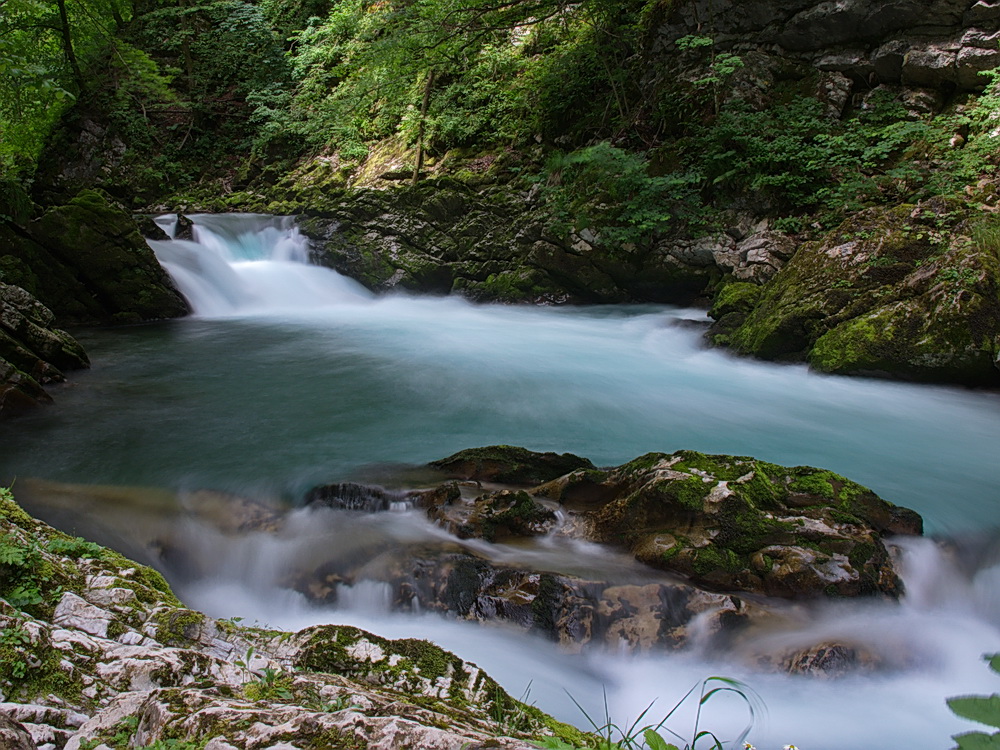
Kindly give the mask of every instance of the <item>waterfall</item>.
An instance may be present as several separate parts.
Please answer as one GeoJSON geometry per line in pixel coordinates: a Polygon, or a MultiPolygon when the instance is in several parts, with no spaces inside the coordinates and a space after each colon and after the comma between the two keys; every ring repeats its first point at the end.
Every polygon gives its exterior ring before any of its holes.
{"type": "Polygon", "coordinates": [[[147,240],[156,256],[187,300],[196,316],[208,318],[322,309],[328,306],[365,303],[373,296],[359,284],[329,269],[309,264],[308,240],[299,231],[292,218],[249,214],[218,215],[198,214],[189,217],[193,223],[193,240],[176,239],[177,215],[170,214],[158,217],[157,222],[173,240],[147,240]]]}

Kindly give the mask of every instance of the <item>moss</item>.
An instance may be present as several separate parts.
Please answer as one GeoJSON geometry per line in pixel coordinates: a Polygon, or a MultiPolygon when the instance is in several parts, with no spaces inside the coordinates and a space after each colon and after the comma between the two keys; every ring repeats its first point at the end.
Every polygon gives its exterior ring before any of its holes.
{"type": "Polygon", "coordinates": [[[862,542],[855,545],[848,555],[848,559],[852,567],[857,571],[861,571],[865,566],[876,555],[876,547],[874,543],[868,542],[862,542]]]}
{"type": "Polygon", "coordinates": [[[734,282],[722,286],[718,291],[709,314],[714,320],[720,320],[723,316],[735,313],[745,315],[755,307],[762,294],[762,286],[745,282],[734,282]]]}
{"type": "Polygon", "coordinates": [[[788,486],[791,491],[815,496],[828,500],[837,500],[837,487],[841,484],[842,478],[830,472],[799,467],[793,470],[796,474],[788,486]]]}
{"type": "Polygon", "coordinates": [[[454,477],[517,484],[536,484],[554,479],[578,469],[595,469],[594,465],[587,459],[569,453],[559,454],[550,452],[542,453],[531,451],[521,447],[505,445],[495,445],[461,451],[446,458],[431,462],[429,466],[442,470],[454,477]]]}
{"type": "Polygon", "coordinates": [[[722,504],[717,514],[719,527],[719,532],[713,541],[717,545],[740,555],[749,554],[769,545],[781,542],[788,536],[791,530],[791,524],[767,517],[745,499],[738,496],[730,496],[722,504]]]}
{"type": "Polygon", "coordinates": [[[170,610],[157,612],[153,618],[156,625],[156,638],[162,643],[169,645],[185,645],[197,639],[202,624],[205,620],[205,615],[196,611],[185,609],[174,609],[170,610]]]}
{"type": "Polygon", "coordinates": [[[625,473],[638,473],[648,471],[661,462],[669,458],[669,454],[651,452],[638,457],[618,467],[617,471],[625,473]]]}
{"type": "Polygon", "coordinates": [[[735,573],[747,567],[746,560],[731,550],[722,548],[708,547],[696,550],[692,564],[692,568],[697,575],[707,576],[716,571],[724,571],[730,573],[735,573]]]}
{"type": "Polygon", "coordinates": [[[463,662],[453,654],[426,640],[412,639],[402,639],[391,642],[393,652],[405,656],[410,659],[422,677],[427,678],[432,682],[439,678],[447,675],[451,671],[457,675],[463,671],[463,662]]]}

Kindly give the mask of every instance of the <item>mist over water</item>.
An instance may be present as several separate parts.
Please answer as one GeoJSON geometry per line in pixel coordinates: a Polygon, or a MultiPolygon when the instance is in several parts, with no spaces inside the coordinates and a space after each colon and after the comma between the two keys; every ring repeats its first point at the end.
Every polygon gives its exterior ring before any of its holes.
{"type": "MultiPolygon", "coordinates": [[[[980,654],[1000,650],[1000,571],[993,529],[1000,525],[996,465],[1000,450],[999,394],[814,375],[802,368],[742,360],[703,347],[695,321],[705,321],[704,312],[653,306],[550,308],[472,305],[455,298],[377,297],[332,271],[307,265],[308,246],[289,220],[258,216],[201,216],[193,239],[150,243],[196,311],[188,320],[78,334],[95,366],[52,391],[58,406],[0,426],[0,483],[16,479],[35,512],[163,566],[187,603],[220,617],[240,616],[291,629],[319,622],[349,622],[389,637],[427,637],[484,667],[517,696],[531,684],[529,700],[573,723],[585,723],[563,688],[601,719],[604,685],[614,719],[634,718],[652,699],[664,714],[691,685],[714,673],[743,679],[759,692],[769,711],[750,738],[761,750],[793,742],[804,750],[950,746],[949,734],[973,727],[950,715],[943,701],[949,695],[997,690],[980,654]],[[793,678],[757,670],[749,653],[652,655],[568,654],[507,628],[446,621],[437,616],[389,614],[383,585],[371,580],[340,591],[338,607],[319,607],[282,585],[282,572],[335,546],[345,551],[446,537],[413,511],[372,516],[293,510],[282,534],[221,535],[183,501],[190,489],[228,490],[294,509],[311,485],[360,477],[398,477],[397,464],[422,464],[460,449],[498,443],[576,453],[606,466],[649,452],[688,448],[833,469],[924,515],[928,531],[957,538],[957,554],[948,557],[927,539],[907,544],[903,551],[908,595],[902,603],[833,603],[819,610],[791,607],[787,626],[758,637],[808,645],[834,639],[866,645],[892,666],[877,675],[836,680],[793,678]],[[154,488],[69,494],[30,480],[154,488]],[[157,560],[147,543],[167,535],[177,543],[178,559],[157,560]]],[[[630,561],[593,545],[568,546],[544,541],[528,548],[469,543],[498,561],[548,570],[604,570],[640,578],[647,574],[630,561]]],[[[745,722],[741,707],[721,704],[706,717],[711,729],[735,736],[745,722]]]]}

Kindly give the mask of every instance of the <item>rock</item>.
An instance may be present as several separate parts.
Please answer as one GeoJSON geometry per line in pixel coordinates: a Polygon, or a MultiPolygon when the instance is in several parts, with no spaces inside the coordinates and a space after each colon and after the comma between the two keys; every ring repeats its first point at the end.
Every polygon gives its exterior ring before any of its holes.
{"type": "Polygon", "coordinates": [[[997,385],[995,337],[1000,333],[1000,260],[990,248],[978,246],[969,236],[981,216],[970,215],[967,206],[958,200],[935,199],[918,205],[870,209],[851,218],[820,240],[804,244],[746,312],[751,293],[745,292],[738,319],[724,302],[717,303],[718,321],[708,335],[715,343],[729,345],[738,351],[768,359],[806,359],[816,370],[845,374],[862,374],[971,385],[997,385]]]}
{"type": "Polygon", "coordinates": [[[342,510],[373,512],[387,511],[395,504],[406,504],[409,494],[404,492],[391,492],[379,487],[350,483],[339,483],[312,488],[306,495],[305,502],[307,506],[325,507],[342,510]]]}
{"type": "Polygon", "coordinates": [[[146,239],[159,240],[167,240],[171,239],[167,233],[154,221],[154,217],[149,215],[136,215],[133,218],[141,235],[146,239]]]}
{"type": "Polygon", "coordinates": [[[40,385],[64,381],[62,370],[89,367],[89,361],[82,347],[68,333],[53,326],[53,314],[27,291],[14,285],[0,283],[0,418],[4,418],[52,400],[40,385]]]}
{"type": "Polygon", "coordinates": [[[358,745],[375,748],[485,746],[526,750],[543,736],[580,737],[578,732],[511,698],[479,668],[430,643],[414,639],[391,641],[352,627],[318,626],[293,634],[245,627],[181,607],[160,575],[112,552],[65,536],[23,513],[6,490],[0,490],[0,533],[6,546],[24,549],[23,564],[10,556],[0,583],[0,628],[5,634],[0,654],[6,667],[0,677],[0,745],[6,750],[37,750],[36,742],[72,750],[114,746],[146,747],[181,738],[217,750],[252,747],[284,748],[358,745]],[[15,609],[4,598],[20,596],[27,584],[40,595],[15,609]],[[58,602],[49,620],[49,601],[58,602]]]}
{"type": "Polygon", "coordinates": [[[744,457],[713,456],[683,450],[674,454],[648,454],[609,472],[604,482],[614,498],[587,518],[589,539],[626,547],[640,561],[657,568],[681,574],[697,584],[718,591],[741,591],[789,598],[872,595],[898,596],[903,589],[881,538],[888,533],[920,534],[921,524],[918,514],[889,504],[867,489],[828,471],[804,467],[786,468],[744,457]]]}
{"type": "MultiPolygon", "coordinates": [[[[102,321],[127,322],[182,316],[188,312],[187,306],[143,239],[130,215],[109,203],[100,192],[84,189],[65,205],[51,208],[27,227],[31,237],[77,278],[79,283],[96,296],[101,307],[102,321]]],[[[41,296],[60,318],[83,322],[46,293],[41,296]]]]}
{"type": "Polygon", "coordinates": [[[572,454],[540,453],[513,446],[497,445],[463,450],[446,458],[431,462],[429,466],[442,471],[452,478],[510,484],[533,485],[553,479],[580,468],[593,469],[593,465],[589,460],[572,454]]]}
{"type": "Polygon", "coordinates": [[[512,537],[527,537],[548,534],[556,524],[555,512],[541,504],[525,491],[501,490],[481,495],[471,502],[465,502],[451,494],[442,502],[431,505],[428,509],[428,517],[441,524],[451,533],[461,539],[481,538],[491,542],[500,541],[512,537]]]}
{"type": "Polygon", "coordinates": [[[6,750],[37,750],[37,746],[28,731],[19,723],[10,718],[0,709],[0,746],[6,750]]]}

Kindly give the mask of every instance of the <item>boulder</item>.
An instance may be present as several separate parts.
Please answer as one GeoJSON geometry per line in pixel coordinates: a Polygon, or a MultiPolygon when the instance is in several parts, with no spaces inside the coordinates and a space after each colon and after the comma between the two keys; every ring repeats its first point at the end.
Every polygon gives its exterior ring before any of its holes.
{"type": "Polygon", "coordinates": [[[721,288],[712,314],[717,323],[709,332],[709,340],[764,359],[805,360],[816,370],[841,374],[857,374],[972,385],[1000,385],[995,365],[1000,321],[1000,258],[989,244],[975,239],[981,228],[993,220],[989,215],[973,212],[963,201],[936,199],[919,204],[870,209],[854,216],[819,240],[803,244],[784,268],[759,295],[735,284],[721,288]]]}
{"type": "Polygon", "coordinates": [[[608,472],[603,484],[613,498],[586,518],[586,536],[593,540],[625,547],[642,563],[681,575],[708,590],[755,593],[796,599],[823,596],[899,596],[902,586],[882,539],[886,534],[921,534],[922,522],[916,513],[887,503],[870,490],[828,471],[806,467],[787,468],[745,457],[715,456],[683,451],[672,454],[649,454],[608,472]]]}
{"type": "MultiPolygon", "coordinates": [[[[92,190],[83,190],[65,205],[51,208],[27,227],[32,239],[48,251],[60,264],[69,269],[81,285],[97,298],[103,319],[121,323],[182,316],[189,311],[186,304],[140,234],[131,215],[110,203],[102,193],[92,190]]],[[[49,303],[60,318],[65,318],[57,300],[51,301],[46,294],[42,299],[49,303]]]]}
{"type": "Polygon", "coordinates": [[[89,367],[89,361],[82,347],[67,332],[54,327],[54,315],[25,289],[9,284],[0,283],[0,419],[19,413],[36,405],[51,402],[51,397],[42,389],[42,385],[60,382],[65,379],[62,370],[89,367]]]}
{"type": "Polygon", "coordinates": [[[431,462],[429,466],[457,479],[526,485],[533,485],[550,480],[579,468],[594,469],[593,464],[587,459],[567,453],[561,454],[550,452],[541,453],[514,446],[497,445],[463,450],[448,457],[431,462]]]}

